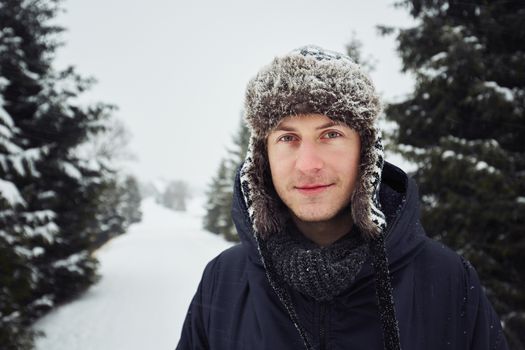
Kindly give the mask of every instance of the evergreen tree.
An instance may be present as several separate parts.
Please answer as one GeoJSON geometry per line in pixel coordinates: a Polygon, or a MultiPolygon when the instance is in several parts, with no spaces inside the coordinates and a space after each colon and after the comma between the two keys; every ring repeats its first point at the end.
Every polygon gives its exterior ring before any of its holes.
{"type": "MultiPolygon", "coordinates": [[[[28,349],[32,347],[33,334],[28,326],[39,316],[55,305],[72,298],[97,280],[96,269],[98,263],[92,255],[97,237],[109,224],[110,218],[102,214],[105,203],[102,199],[116,178],[116,171],[106,162],[83,155],[80,146],[107,131],[113,107],[103,104],[80,106],[75,98],[91,86],[92,80],[80,77],[71,67],[57,72],[52,66],[55,51],[60,44],[57,38],[62,29],[49,23],[59,10],[58,0],[8,0],[0,2],[0,342],[2,349],[28,349]]],[[[112,230],[123,232],[123,222],[112,230]]]]}
{"type": "MultiPolygon", "coordinates": [[[[29,154],[16,144],[16,138],[15,133],[18,131],[12,118],[4,108],[5,103],[3,96],[5,89],[9,82],[0,73],[0,289],[0,344],[6,344],[6,348],[11,349],[17,348],[24,349],[31,349],[33,334],[27,327],[27,323],[23,316],[24,305],[30,298],[33,288],[31,277],[32,268],[28,263],[26,255],[30,248],[28,239],[11,228],[18,226],[26,204],[16,184],[17,177],[25,174],[24,163],[33,169],[34,165],[29,154]]],[[[3,34],[0,38],[0,55],[12,49],[13,43],[7,35],[3,34]]]]}
{"type": "Polygon", "coordinates": [[[126,221],[126,227],[134,223],[139,223],[142,219],[141,203],[142,199],[140,192],[139,185],[137,179],[133,176],[129,175],[125,178],[122,190],[122,194],[123,198],[120,202],[123,206],[122,210],[122,214],[126,221]]]}
{"type": "Polygon", "coordinates": [[[93,240],[93,248],[99,247],[113,238],[126,232],[126,231],[131,224],[141,221],[142,213],[140,208],[141,198],[136,179],[132,175],[121,176],[106,177],[103,184],[98,187],[98,204],[95,216],[96,220],[92,220],[93,240]]]}
{"type": "MultiPolygon", "coordinates": [[[[525,126],[525,5],[524,1],[450,0],[406,0],[397,5],[408,8],[412,16],[418,20],[418,26],[397,31],[398,49],[403,61],[403,70],[414,74],[416,78],[415,90],[403,101],[388,105],[386,116],[400,126],[393,136],[399,151],[417,166],[415,176],[420,186],[423,201],[422,220],[429,234],[457,250],[475,265],[489,297],[502,319],[507,337],[513,349],[525,349],[525,293],[523,289],[525,282],[525,256],[522,252],[525,242],[525,126]]],[[[393,33],[395,29],[382,27],[383,33],[393,33]]]]}
{"type": "Polygon", "coordinates": [[[210,232],[218,234],[222,234],[225,226],[227,225],[228,219],[227,217],[228,197],[231,193],[231,181],[229,169],[226,160],[222,159],[217,174],[212,180],[209,189],[206,194],[207,196],[206,213],[203,224],[204,228],[210,232]]]}
{"type": "Polygon", "coordinates": [[[133,159],[127,148],[130,138],[129,132],[120,120],[113,118],[107,118],[99,122],[104,128],[104,132],[91,134],[88,141],[77,146],[74,152],[84,167],[94,169],[99,175],[91,188],[92,196],[96,201],[90,224],[91,236],[93,240],[93,247],[97,248],[112,238],[124,233],[131,224],[140,221],[142,216],[140,209],[141,199],[136,179],[123,170],[123,162],[133,159]]]}
{"type": "Polygon", "coordinates": [[[370,73],[370,72],[374,70],[375,66],[375,60],[370,56],[364,59],[362,55],[362,48],[363,44],[357,37],[355,33],[352,33],[352,37],[346,46],[346,53],[355,63],[359,64],[361,68],[370,73]]]}
{"type": "Polygon", "coordinates": [[[230,173],[232,181],[232,187],[235,177],[237,168],[239,167],[244,160],[248,149],[250,136],[250,133],[241,115],[241,119],[239,123],[237,133],[232,137],[233,144],[233,148],[228,149],[228,158],[230,173]]]}
{"type": "Polygon", "coordinates": [[[159,203],[168,208],[172,209],[176,211],[186,211],[186,202],[189,196],[189,190],[188,185],[184,182],[179,180],[177,181],[171,181],[167,186],[163,193],[159,197],[159,203]]]}
{"type": "Polygon", "coordinates": [[[212,180],[207,195],[206,213],[203,224],[205,229],[213,233],[222,234],[228,241],[239,241],[237,234],[231,215],[233,188],[236,171],[243,161],[247,152],[250,136],[249,131],[241,117],[241,119],[237,133],[233,137],[233,148],[228,150],[228,157],[221,161],[217,174],[212,180]]]}

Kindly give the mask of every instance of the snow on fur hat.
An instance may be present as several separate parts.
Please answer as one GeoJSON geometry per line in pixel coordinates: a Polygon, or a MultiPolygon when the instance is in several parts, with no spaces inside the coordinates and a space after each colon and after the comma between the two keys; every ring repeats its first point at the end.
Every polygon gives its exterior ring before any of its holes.
{"type": "Polygon", "coordinates": [[[263,237],[284,230],[287,210],[275,191],[272,182],[266,146],[267,136],[285,116],[313,113],[324,114],[334,121],[344,123],[358,132],[361,139],[361,155],[360,174],[351,199],[351,212],[354,222],[360,229],[365,238],[374,238],[381,234],[385,226],[385,218],[379,207],[378,193],[383,163],[383,149],[379,131],[375,124],[381,108],[378,96],[370,79],[352,59],[345,55],[325,50],[315,46],[305,46],[281,57],[276,57],[271,64],[265,67],[248,83],[245,100],[245,119],[251,132],[250,144],[241,172],[241,185],[256,235],[263,237]]]}

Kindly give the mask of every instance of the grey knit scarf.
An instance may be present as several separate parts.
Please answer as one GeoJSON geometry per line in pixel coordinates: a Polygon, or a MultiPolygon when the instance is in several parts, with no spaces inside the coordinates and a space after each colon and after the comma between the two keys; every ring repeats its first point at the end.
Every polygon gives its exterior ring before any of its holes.
{"type": "Polygon", "coordinates": [[[292,227],[285,232],[272,235],[265,241],[275,270],[279,277],[294,289],[319,301],[329,301],[340,294],[350,286],[359,272],[368,254],[368,246],[355,225],[352,231],[331,245],[324,247],[318,246],[292,227]]]}

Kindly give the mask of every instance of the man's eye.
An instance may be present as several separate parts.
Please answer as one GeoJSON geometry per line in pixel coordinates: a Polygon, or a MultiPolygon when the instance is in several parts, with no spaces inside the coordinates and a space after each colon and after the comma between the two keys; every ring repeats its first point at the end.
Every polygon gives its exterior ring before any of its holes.
{"type": "Polygon", "coordinates": [[[327,133],[323,136],[323,138],[327,138],[331,139],[332,138],[336,138],[342,136],[339,132],[331,131],[327,133]]]}
{"type": "Polygon", "coordinates": [[[292,135],[284,135],[280,137],[279,137],[278,141],[287,142],[291,142],[295,140],[295,137],[292,135]]]}

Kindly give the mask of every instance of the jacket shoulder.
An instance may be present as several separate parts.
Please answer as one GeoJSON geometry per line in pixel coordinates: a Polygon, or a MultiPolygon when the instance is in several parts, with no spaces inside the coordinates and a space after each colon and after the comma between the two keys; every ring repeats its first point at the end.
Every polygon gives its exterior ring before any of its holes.
{"type": "Polygon", "coordinates": [[[441,283],[450,298],[457,303],[460,316],[465,319],[464,333],[469,335],[471,349],[508,349],[508,347],[499,318],[488,299],[475,268],[468,260],[443,244],[429,238],[425,248],[427,271],[427,276],[432,276],[428,282],[435,286],[441,283]]]}
{"type": "Polygon", "coordinates": [[[246,265],[247,255],[244,249],[241,244],[237,244],[220,253],[218,256],[213,259],[219,270],[227,270],[228,273],[235,272],[230,270],[238,270],[239,267],[246,265]]]}
{"type": "Polygon", "coordinates": [[[480,298],[484,297],[484,292],[476,270],[467,259],[440,242],[428,238],[421,255],[416,258],[417,274],[420,281],[436,295],[440,295],[442,299],[457,304],[461,310],[465,310],[467,302],[471,308],[477,308],[480,298]]]}
{"type": "Polygon", "coordinates": [[[441,242],[436,241],[428,237],[424,237],[426,241],[423,250],[418,258],[426,261],[424,265],[434,269],[441,269],[445,271],[455,271],[461,274],[468,272],[467,268],[470,266],[466,259],[441,242]]]}
{"type": "Polygon", "coordinates": [[[441,294],[446,299],[453,300],[457,299],[461,300],[468,295],[471,295],[474,289],[478,292],[482,292],[480,282],[477,273],[470,263],[465,258],[442,243],[425,236],[425,243],[421,251],[414,260],[413,264],[415,275],[418,281],[428,287],[433,288],[431,292],[441,294]]]}
{"type": "Polygon", "coordinates": [[[208,263],[203,273],[202,282],[206,290],[212,290],[222,281],[226,279],[230,281],[235,280],[241,280],[244,276],[244,271],[245,271],[248,258],[246,253],[241,244],[237,244],[223,251],[208,263]]]}

